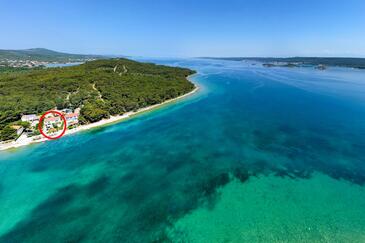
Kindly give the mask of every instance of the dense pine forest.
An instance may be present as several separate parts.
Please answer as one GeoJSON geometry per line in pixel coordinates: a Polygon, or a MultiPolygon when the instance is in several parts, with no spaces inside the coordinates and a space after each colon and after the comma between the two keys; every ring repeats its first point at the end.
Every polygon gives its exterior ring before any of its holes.
{"type": "Polygon", "coordinates": [[[76,108],[81,106],[81,113],[80,122],[85,124],[107,118],[111,115],[117,115],[162,102],[189,92],[194,89],[194,85],[185,78],[194,73],[192,70],[138,62],[126,59],[93,60],[77,66],[58,68],[47,68],[35,70],[12,72],[0,72],[0,141],[2,132],[8,132],[10,124],[19,121],[23,114],[40,114],[51,109],[76,108]]]}

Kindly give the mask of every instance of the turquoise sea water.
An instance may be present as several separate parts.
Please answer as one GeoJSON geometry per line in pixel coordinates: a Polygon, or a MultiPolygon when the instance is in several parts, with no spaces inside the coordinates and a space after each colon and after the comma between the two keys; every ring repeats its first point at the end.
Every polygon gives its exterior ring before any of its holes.
{"type": "Polygon", "coordinates": [[[68,136],[58,140],[7,151],[0,152],[0,242],[365,242],[365,71],[339,68],[331,68],[322,72],[311,68],[266,68],[248,63],[206,60],[171,60],[147,60],[164,64],[189,67],[199,71],[193,79],[201,88],[199,92],[183,100],[121,123],[68,136]]]}

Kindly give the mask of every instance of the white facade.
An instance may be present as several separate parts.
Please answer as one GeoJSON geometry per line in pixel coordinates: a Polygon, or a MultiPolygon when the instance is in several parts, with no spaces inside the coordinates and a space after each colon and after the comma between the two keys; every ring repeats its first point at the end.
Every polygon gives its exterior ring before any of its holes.
{"type": "Polygon", "coordinates": [[[30,123],[34,121],[38,121],[39,120],[38,116],[34,114],[29,114],[31,115],[23,115],[21,118],[22,121],[25,122],[30,122],[30,123]]]}

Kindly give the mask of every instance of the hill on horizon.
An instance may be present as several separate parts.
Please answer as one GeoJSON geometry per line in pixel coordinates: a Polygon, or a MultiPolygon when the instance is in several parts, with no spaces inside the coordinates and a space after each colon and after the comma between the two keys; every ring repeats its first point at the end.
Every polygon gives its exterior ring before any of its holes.
{"type": "Polygon", "coordinates": [[[31,49],[15,50],[10,50],[0,49],[0,60],[10,59],[11,60],[28,60],[37,61],[60,62],[65,62],[82,60],[91,59],[97,59],[106,58],[106,56],[98,55],[73,54],[60,52],[51,50],[44,48],[29,48],[31,49]]]}

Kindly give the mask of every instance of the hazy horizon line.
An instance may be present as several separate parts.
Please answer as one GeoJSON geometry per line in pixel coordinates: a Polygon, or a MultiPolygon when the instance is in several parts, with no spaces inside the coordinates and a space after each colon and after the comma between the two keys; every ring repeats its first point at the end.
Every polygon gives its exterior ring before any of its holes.
{"type": "Polygon", "coordinates": [[[31,47],[29,48],[23,48],[15,49],[17,48],[6,49],[0,48],[0,50],[7,51],[18,51],[36,49],[45,49],[57,52],[69,54],[84,55],[104,56],[109,57],[115,56],[116,57],[126,57],[149,58],[193,58],[197,59],[216,58],[358,58],[360,59],[365,58],[365,55],[308,55],[256,55],[258,56],[250,55],[249,56],[243,55],[232,56],[230,55],[224,56],[220,55],[198,56],[173,55],[150,56],[148,55],[137,55],[115,54],[107,53],[99,54],[87,52],[78,52],[66,51],[57,49],[41,47],[31,47]]]}

